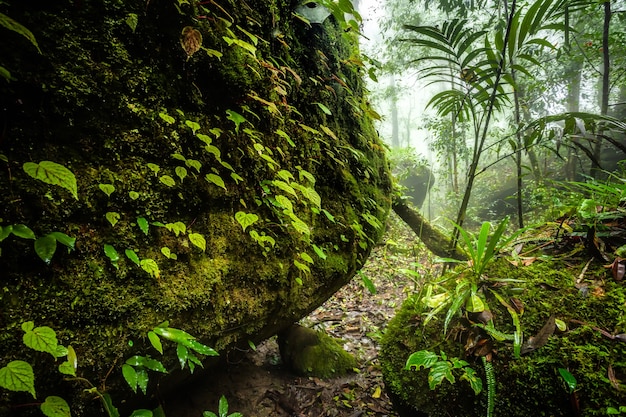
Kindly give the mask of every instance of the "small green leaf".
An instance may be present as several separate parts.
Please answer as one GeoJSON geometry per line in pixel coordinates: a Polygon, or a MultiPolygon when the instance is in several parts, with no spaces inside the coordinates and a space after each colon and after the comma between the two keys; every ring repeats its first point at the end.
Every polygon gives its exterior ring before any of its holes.
{"type": "Polygon", "coordinates": [[[247,213],[240,211],[235,214],[235,218],[239,224],[240,224],[243,229],[244,233],[247,228],[248,227],[255,223],[259,219],[258,215],[257,215],[253,213],[247,213]]]}
{"type": "Polygon", "coordinates": [[[293,205],[290,199],[285,196],[281,195],[276,195],[276,202],[283,208],[288,211],[293,212],[293,205]]]}
{"type": "Polygon", "coordinates": [[[201,162],[198,161],[193,159],[187,159],[185,163],[188,167],[193,168],[199,173],[202,166],[201,162]]]}
{"type": "Polygon", "coordinates": [[[113,227],[116,225],[120,218],[120,214],[117,212],[107,212],[105,215],[105,217],[113,227]]]}
{"type": "Polygon", "coordinates": [[[361,271],[359,271],[359,274],[362,280],[364,287],[371,293],[369,294],[375,295],[377,292],[376,287],[370,279],[361,271]]]}
{"type": "Polygon", "coordinates": [[[108,244],[104,244],[104,252],[105,254],[110,260],[115,267],[118,268],[117,262],[119,261],[120,257],[118,253],[114,247],[112,245],[108,244]]]}
{"type": "Polygon", "coordinates": [[[138,386],[145,396],[147,393],[147,388],[149,380],[149,376],[147,371],[144,369],[138,369],[136,370],[137,376],[137,382],[138,386]]]}
{"type": "Polygon", "coordinates": [[[430,370],[428,377],[428,381],[430,389],[432,390],[436,388],[436,386],[442,383],[445,378],[452,384],[456,383],[455,382],[455,378],[452,372],[452,364],[448,361],[438,361],[433,364],[430,370]]]}
{"type": "Polygon", "coordinates": [[[140,260],[138,256],[134,251],[130,249],[126,249],[125,252],[125,254],[127,257],[129,259],[137,265],[140,266],[140,260]]]}
{"type": "Polygon", "coordinates": [[[181,369],[184,369],[185,363],[187,362],[189,353],[188,350],[183,344],[179,343],[176,349],[177,355],[181,369]]]}
{"type": "Polygon", "coordinates": [[[317,102],[313,104],[316,104],[325,114],[330,115],[332,115],[332,113],[328,107],[321,103],[317,102]]]}
{"type": "Polygon", "coordinates": [[[297,267],[300,271],[304,272],[309,273],[311,272],[309,266],[300,262],[296,260],[293,261],[295,267],[297,267]]]}
{"type": "Polygon", "coordinates": [[[73,368],[75,371],[78,367],[78,359],[75,351],[71,345],[69,345],[67,349],[68,353],[67,354],[67,360],[73,368]]]}
{"type": "Polygon", "coordinates": [[[223,394],[219,399],[218,408],[218,412],[220,416],[221,417],[223,417],[227,416],[229,406],[226,398],[223,394]]]}
{"type": "Polygon", "coordinates": [[[312,247],[317,256],[323,260],[324,260],[328,257],[327,256],[321,248],[314,244],[313,243],[312,247]]]}
{"type": "Polygon", "coordinates": [[[200,124],[194,121],[189,120],[185,120],[185,125],[191,129],[192,129],[193,134],[197,134],[196,133],[200,128],[201,127],[200,124]]]}
{"type": "Polygon", "coordinates": [[[195,246],[199,248],[204,252],[206,249],[206,241],[204,237],[201,234],[197,233],[189,233],[188,237],[191,243],[195,246]]]}
{"type": "Polygon", "coordinates": [[[69,361],[64,361],[59,365],[58,369],[61,374],[67,375],[76,376],[76,373],[74,368],[69,361]]]}
{"type": "Polygon", "coordinates": [[[144,259],[140,261],[140,265],[143,270],[149,273],[152,277],[156,278],[160,278],[160,271],[157,263],[152,259],[144,259]]]}
{"type": "Polygon", "coordinates": [[[164,111],[159,113],[159,117],[164,121],[169,124],[174,124],[175,122],[175,121],[174,117],[171,116],[164,111]]]}
{"type": "Polygon", "coordinates": [[[577,381],[576,379],[567,369],[563,368],[558,368],[558,370],[561,376],[565,382],[568,388],[568,390],[570,394],[574,392],[577,386],[577,381]]]}
{"type": "Polygon", "coordinates": [[[59,186],[68,190],[76,200],[78,200],[76,179],[74,175],[70,170],[63,166],[54,162],[48,161],[42,161],[39,163],[28,162],[23,165],[23,170],[29,175],[34,178],[42,181],[48,184],[59,186]]]}
{"type": "MultiPolygon", "coordinates": [[[[182,343],[186,340],[193,340],[196,338],[188,333],[182,330],[165,326],[158,326],[153,329],[154,332],[161,337],[176,343],[182,343]]],[[[163,324],[167,325],[167,322],[163,324]]]]}
{"type": "MultiPolygon", "coordinates": [[[[11,233],[13,229],[13,225],[8,225],[6,226],[0,226],[0,242],[7,238],[11,233]]],[[[34,237],[34,232],[33,235],[34,237]]]]}
{"type": "Polygon", "coordinates": [[[236,133],[239,133],[239,130],[240,124],[246,121],[245,117],[244,117],[240,114],[234,111],[230,110],[226,110],[227,116],[227,118],[235,123],[235,129],[236,133]]]}
{"type": "Polygon", "coordinates": [[[184,339],[181,343],[185,346],[191,349],[200,354],[208,356],[219,356],[218,352],[211,348],[194,340],[188,339],[184,339]]]}
{"type": "Polygon", "coordinates": [[[187,175],[187,169],[181,166],[177,166],[175,169],[176,176],[177,175],[180,179],[182,183],[184,179],[185,179],[187,175]]]}
{"type": "Polygon", "coordinates": [[[48,266],[57,249],[57,241],[53,236],[47,235],[48,236],[41,237],[35,241],[35,252],[43,262],[44,261],[48,266]]]}
{"type": "Polygon", "coordinates": [[[149,224],[147,220],[143,217],[138,217],[137,219],[137,223],[141,231],[146,235],[148,234],[149,226],[149,224]]]}
{"type": "Polygon", "coordinates": [[[70,407],[66,401],[60,397],[56,396],[48,396],[45,400],[41,405],[40,408],[44,415],[48,417],[71,417],[70,407]]]}
{"type": "Polygon", "coordinates": [[[42,53],[35,38],[31,31],[13,19],[6,15],[0,12],[0,26],[4,27],[19,34],[29,40],[37,49],[39,53],[42,53]]]}
{"type": "Polygon", "coordinates": [[[134,200],[138,199],[140,195],[139,194],[138,192],[134,191],[129,191],[129,193],[128,194],[131,199],[134,200]]]}
{"type": "Polygon", "coordinates": [[[36,395],[34,385],[34,374],[31,365],[23,361],[17,360],[8,363],[6,366],[0,369],[0,386],[11,391],[22,391],[29,392],[36,399],[36,395]]]}
{"type": "Polygon", "coordinates": [[[56,357],[56,353],[58,344],[56,333],[53,329],[47,326],[39,326],[41,327],[36,327],[29,331],[26,331],[23,337],[23,343],[28,347],[34,350],[42,352],[46,352],[56,357]]]}
{"type": "Polygon", "coordinates": [[[147,166],[156,176],[160,170],[160,166],[156,164],[152,163],[147,163],[147,166]]]}
{"type": "Polygon", "coordinates": [[[138,384],[137,377],[137,373],[136,371],[131,365],[127,364],[123,364],[122,367],[122,374],[125,380],[128,384],[131,389],[136,393],[138,384]]]}
{"type": "Polygon", "coordinates": [[[405,369],[410,370],[414,368],[418,370],[423,366],[426,370],[431,367],[439,360],[439,356],[432,352],[425,350],[421,350],[410,355],[406,363],[405,369]]]}
{"type": "Polygon", "coordinates": [[[558,330],[562,332],[564,332],[567,330],[567,326],[565,322],[564,321],[559,319],[555,319],[555,324],[558,330]]]}
{"type": "Polygon", "coordinates": [[[108,198],[115,190],[115,189],[114,185],[110,184],[99,184],[99,186],[100,190],[104,192],[107,196],[108,198]]]}
{"type": "Polygon", "coordinates": [[[475,294],[471,294],[466,303],[466,310],[471,313],[479,313],[485,310],[485,305],[481,298],[476,294],[474,293],[475,294]]]}
{"type": "Polygon", "coordinates": [[[226,190],[225,184],[222,178],[219,176],[215,174],[208,174],[204,177],[208,182],[212,183],[226,190]]]}
{"type": "Polygon", "coordinates": [[[304,261],[310,264],[314,264],[314,262],[312,258],[308,253],[304,252],[303,252],[299,254],[299,255],[304,261]]]}
{"type": "Polygon", "coordinates": [[[34,233],[31,229],[26,226],[22,224],[12,225],[12,229],[11,231],[15,236],[26,239],[36,239],[36,237],[34,233]]]}
{"type": "Polygon", "coordinates": [[[173,223],[169,223],[165,225],[166,229],[170,231],[175,233],[177,237],[180,233],[185,234],[186,232],[186,227],[184,223],[180,222],[177,222],[173,223]]]}
{"type": "Polygon", "coordinates": [[[149,331],[148,333],[148,337],[151,344],[160,354],[163,354],[163,349],[161,341],[157,334],[153,331],[149,331]]]}
{"type": "Polygon", "coordinates": [[[169,187],[173,187],[176,185],[175,181],[171,176],[167,175],[164,175],[159,178],[160,182],[164,184],[169,187]]]}
{"type": "Polygon", "coordinates": [[[47,235],[53,237],[56,241],[73,250],[75,248],[75,244],[76,238],[72,237],[69,236],[61,232],[52,232],[47,235]]]}
{"type": "Polygon", "coordinates": [[[133,33],[135,32],[138,22],[138,15],[134,13],[128,13],[125,19],[124,20],[126,24],[130,27],[133,33]]]}

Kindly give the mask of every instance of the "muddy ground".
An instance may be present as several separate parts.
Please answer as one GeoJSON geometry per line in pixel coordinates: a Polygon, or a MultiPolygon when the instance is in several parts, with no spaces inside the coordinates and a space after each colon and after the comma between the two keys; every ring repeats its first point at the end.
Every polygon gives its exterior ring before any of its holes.
{"type": "Polygon", "coordinates": [[[322,417],[397,416],[386,393],[378,361],[378,341],[386,325],[409,292],[414,291],[416,278],[401,269],[413,269],[423,276],[429,263],[428,254],[416,240],[414,235],[394,214],[390,219],[385,239],[374,250],[363,270],[347,285],[300,323],[308,327],[325,330],[330,335],[342,339],[344,348],[358,358],[359,368],[349,375],[326,380],[296,376],[282,365],[275,336],[247,352],[241,362],[230,364],[225,370],[213,373],[200,383],[165,401],[164,407],[167,417],[202,417],[203,411],[211,411],[217,414],[219,398],[224,394],[229,404],[229,414],[237,411],[245,417],[322,417]],[[365,287],[362,275],[370,279],[376,290],[374,295],[365,287]]]}

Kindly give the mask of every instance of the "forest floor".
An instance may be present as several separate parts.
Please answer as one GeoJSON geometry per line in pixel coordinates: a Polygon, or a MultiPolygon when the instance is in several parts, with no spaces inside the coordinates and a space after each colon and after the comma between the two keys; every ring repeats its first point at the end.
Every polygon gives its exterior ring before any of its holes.
{"type": "Polygon", "coordinates": [[[283,367],[275,337],[265,341],[249,351],[239,363],[229,365],[226,369],[212,374],[206,382],[188,390],[165,404],[166,415],[178,417],[202,417],[203,410],[217,413],[219,399],[223,394],[229,403],[229,413],[238,412],[245,417],[332,417],[397,416],[386,393],[378,359],[378,341],[386,325],[406,297],[415,287],[414,282],[400,269],[419,269],[428,262],[428,253],[416,239],[412,231],[396,216],[392,213],[384,239],[374,250],[361,272],[324,304],[299,323],[305,326],[320,329],[344,342],[344,349],[356,356],[359,364],[358,371],[345,376],[325,380],[296,376],[283,367]],[[371,293],[363,283],[362,273],[375,285],[375,294],[371,293]]]}

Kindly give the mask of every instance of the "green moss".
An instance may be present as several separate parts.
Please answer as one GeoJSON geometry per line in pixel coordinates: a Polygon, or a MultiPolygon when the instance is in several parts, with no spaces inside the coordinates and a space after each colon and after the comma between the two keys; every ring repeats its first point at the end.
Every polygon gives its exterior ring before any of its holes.
{"type": "MultiPolygon", "coordinates": [[[[604,280],[592,282],[587,294],[574,286],[585,260],[572,267],[555,260],[538,261],[527,267],[515,268],[503,260],[493,265],[485,274],[491,279],[516,279],[524,282],[506,284],[496,289],[506,297],[515,296],[525,305],[521,323],[525,340],[537,334],[551,314],[568,324],[568,331],[555,333],[543,347],[515,359],[511,342],[495,342],[493,362],[497,384],[496,412],[504,409],[509,416],[573,416],[569,395],[557,368],[566,368],[578,381],[576,395],[582,414],[586,416],[603,415],[607,407],[625,403],[626,394],[612,386],[607,376],[609,366],[619,375],[625,375],[626,344],[603,336],[596,328],[601,328],[613,334],[621,332],[622,318],[626,311],[624,286],[609,279],[601,266],[592,272],[604,280]]],[[[444,338],[441,327],[442,314],[424,327],[420,325],[423,310],[417,296],[412,296],[405,302],[395,318],[391,321],[383,339],[380,357],[386,384],[402,406],[429,416],[461,415],[482,415],[486,409],[486,394],[475,396],[465,382],[458,382],[453,385],[445,381],[433,391],[428,390],[427,371],[406,371],[404,366],[409,354],[419,350],[443,351],[450,357],[465,357],[464,347],[451,337],[444,338]]],[[[509,313],[487,292],[485,296],[495,317],[495,328],[511,335],[514,329],[509,313]]],[[[480,359],[470,356],[465,359],[484,377],[480,359]]],[[[468,325],[459,320],[451,326],[455,332],[468,325]]]]}
{"type": "Polygon", "coordinates": [[[322,332],[295,325],[289,328],[279,335],[279,344],[282,358],[284,363],[297,374],[305,376],[313,376],[323,378],[329,378],[342,375],[356,368],[357,364],[356,359],[343,349],[339,341],[322,332]]]}
{"type": "MultiPolygon", "coordinates": [[[[55,367],[23,351],[19,324],[27,320],[58,329],[62,344],[71,344],[78,350],[80,375],[96,383],[108,375],[107,385],[116,401],[132,397],[120,377],[120,358],[152,352],[145,333],[165,319],[225,354],[235,345],[267,337],[311,311],[351,278],[382,231],[365,222],[361,214],[369,213],[383,222],[389,210],[390,177],[382,148],[369,119],[355,103],[363,102],[363,87],[356,68],[346,60],[351,52],[335,25],[311,28],[294,18],[287,1],[258,2],[252,10],[233,0],[203,9],[183,4],[179,12],[172,2],[129,0],[65,6],[47,2],[36,8],[13,4],[10,15],[34,31],[44,54],[19,53],[11,42],[0,44],[0,56],[20,81],[0,85],[0,103],[11,116],[0,144],[0,152],[10,160],[0,171],[0,217],[3,225],[25,223],[39,236],[57,230],[78,238],[74,253],[57,250],[50,267],[37,259],[31,243],[12,237],[3,242],[0,266],[2,273],[0,351],[9,353],[2,360],[25,359],[35,362],[40,395],[60,395],[55,367]],[[337,219],[333,223],[300,194],[292,198],[296,214],[312,228],[310,238],[294,230],[285,214],[271,202],[277,191],[263,189],[280,168],[291,172],[298,181],[299,166],[312,174],[324,208],[337,219]],[[22,163],[49,159],[67,167],[77,176],[79,200],[75,201],[65,190],[34,180],[21,172],[22,163]],[[203,47],[223,52],[221,60],[201,50],[188,59],[180,45],[181,28],[191,24],[203,33],[203,47]],[[253,230],[274,238],[275,246],[266,252],[233,218],[237,211],[253,212],[260,217],[253,230]],[[226,44],[223,37],[234,34],[251,43],[241,28],[260,37],[254,57],[242,47],[226,44]],[[152,276],[124,255],[129,248],[142,260],[153,259],[159,266],[160,276],[152,276]],[[197,122],[220,154],[209,153],[185,121],[197,122]],[[303,274],[292,263],[304,251],[315,258],[310,274],[303,274]],[[183,222],[188,232],[177,235],[156,223],[183,222]],[[103,254],[104,244],[113,245],[121,256],[116,266],[103,254]],[[208,244],[204,252],[189,242],[188,233],[200,233],[208,244]],[[226,110],[236,111],[247,119],[237,132],[226,110]],[[320,124],[332,130],[338,139],[304,130],[302,124],[321,131],[320,124]],[[262,159],[254,145],[263,145],[279,168],[262,159]],[[201,163],[199,172],[171,155],[178,154],[201,163]],[[207,173],[221,176],[225,189],[204,180],[207,173]],[[124,21],[130,12],[140,17],[135,32],[124,21]],[[110,182],[117,189],[108,198],[97,185],[110,182]],[[275,104],[280,113],[271,113],[254,95],[275,104]],[[104,218],[107,211],[121,214],[115,227],[104,218]],[[151,222],[147,235],[136,224],[139,216],[151,222]],[[324,249],[326,261],[314,255],[310,242],[324,249]],[[162,175],[170,175],[177,183],[171,188],[160,181],[162,175]],[[188,176],[180,182],[174,170],[186,166],[188,176]],[[321,101],[333,110],[329,117],[314,104],[321,101]],[[367,238],[355,234],[350,225],[360,223],[367,238]],[[177,261],[162,256],[162,246],[177,255],[177,261]],[[158,115],[163,110],[176,119],[171,125],[158,115]],[[149,163],[160,165],[158,175],[147,168],[149,163]],[[296,146],[275,132],[280,128],[296,146]],[[333,81],[338,76],[350,91],[333,81]],[[233,178],[227,164],[243,179],[233,178]]],[[[81,387],[65,386],[71,394],[74,415],[92,415],[82,406],[81,387]]],[[[170,369],[177,364],[172,352],[163,359],[170,369]]]]}

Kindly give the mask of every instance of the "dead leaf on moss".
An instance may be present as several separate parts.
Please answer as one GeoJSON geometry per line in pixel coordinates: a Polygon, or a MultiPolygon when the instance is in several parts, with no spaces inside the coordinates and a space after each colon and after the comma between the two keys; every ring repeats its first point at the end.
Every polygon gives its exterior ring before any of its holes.
{"type": "Polygon", "coordinates": [[[555,316],[551,315],[545,324],[535,336],[531,336],[524,344],[521,349],[521,354],[529,353],[544,346],[548,341],[550,337],[554,332],[556,327],[555,320],[555,316]]]}
{"type": "Polygon", "coordinates": [[[187,55],[188,59],[201,48],[202,42],[202,34],[197,30],[190,26],[187,26],[183,28],[180,41],[183,49],[187,55]]]}
{"type": "Polygon", "coordinates": [[[610,264],[605,266],[605,268],[610,268],[612,272],[613,278],[617,281],[622,281],[622,280],[626,274],[626,259],[618,257],[610,264]]]}
{"type": "Polygon", "coordinates": [[[528,266],[535,262],[537,259],[537,257],[520,257],[516,260],[509,260],[509,262],[515,266],[528,266]]]}
{"type": "Polygon", "coordinates": [[[611,365],[609,363],[608,370],[608,378],[611,383],[611,384],[616,390],[620,390],[620,381],[616,379],[615,373],[611,365]]]}

